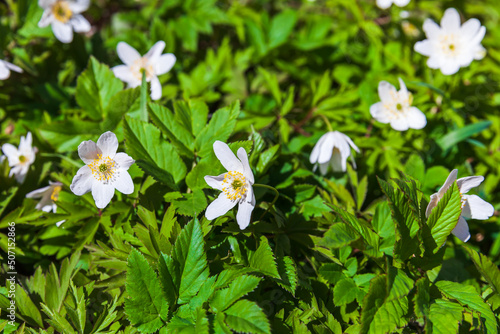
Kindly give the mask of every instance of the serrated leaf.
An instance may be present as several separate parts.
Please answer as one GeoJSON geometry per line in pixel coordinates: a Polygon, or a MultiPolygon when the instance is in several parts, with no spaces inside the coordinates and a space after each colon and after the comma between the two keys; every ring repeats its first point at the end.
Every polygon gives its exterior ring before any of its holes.
{"type": "MultiPolygon", "coordinates": [[[[43,321],[40,312],[26,292],[18,283],[15,286],[16,306],[19,312],[22,316],[22,319],[28,323],[33,326],[43,327],[43,321]]],[[[9,311],[5,309],[6,313],[9,311]]],[[[11,286],[8,283],[7,286],[11,286]]]]}
{"type": "Polygon", "coordinates": [[[350,244],[352,242],[359,239],[359,234],[350,226],[344,223],[333,223],[327,231],[324,236],[320,241],[320,245],[330,248],[340,248],[350,244]]]}
{"type": "Polygon", "coordinates": [[[112,97],[107,107],[105,112],[106,116],[103,125],[100,127],[104,130],[111,130],[115,129],[118,124],[123,117],[129,112],[134,104],[138,101],[140,93],[140,89],[138,86],[137,88],[124,90],[119,92],[112,97]]]}
{"type": "Polygon", "coordinates": [[[208,204],[205,195],[203,191],[199,189],[195,189],[190,193],[182,194],[182,198],[176,199],[172,201],[172,203],[176,209],[179,214],[194,217],[196,216],[206,208],[208,204]]]}
{"type": "Polygon", "coordinates": [[[152,333],[156,331],[164,325],[168,315],[168,303],[164,296],[157,276],[154,270],[150,266],[148,262],[139,251],[132,249],[127,262],[127,275],[126,290],[129,298],[125,300],[125,311],[130,322],[138,328],[142,333],[152,333]]]}
{"type": "Polygon", "coordinates": [[[339,265],[335,263],[326,263],[321,266],[319,270],[319,274],[324,278],[331,284],[335,284],[340,280],[345,277],[345,276],[342,271],[343,268],[339,265]]]}
{"type": "Polygon", "coordinates": [[[265,173],[266,171],[269,167],[280,147],[280,145],[276,144],[260,154],[258,163],[257,164],[256,168],[259,173],[265,173]]]}
{"type": "Polygon", "coordinates": [[[184,124],[184,128],[190,132],[196,137],[205,126],[206,126],[208,114],[208,107],[204,102],[196,100],[189,100],[187,101],[176,101],[174,104],[174,108],[177,118],[184,124]]]}
{"type": "Polygon", "coordinates": [[[263,311],[253,302],[246,300],[240,300],[225,311],[226,316],[225,321],[227,325],[237,332],[252,333],[270,333],[270,326],[267,318],[263,311]]]}
{"type": "Polygon", "coordinates": [[[261,236],[259,246],[256,251],[250,254],[249,259],[249,265],[250,267],[263,273],[264,274],[274,278],[279,278],[279,275],[274,255],[269,245],[267,238],[261,236]]]}
{"type": "Polygon", "coordinates": [[[230,283],[228,288],[216,291],[211,300],[210,305],[216,310],[220,312],[225,310],[234,303],[234,302],[243,297],[255,289],[258,285],[261,279],[261,278],[254,276],[247,275],[243,275],[238,277],[230,283]]]}
{"type": "Polygon", "coordinates": [[[346,305],[356,300],[361,292],[356,284],[353,279],[346,277],[336,283],[333,290],[334,300],[334,305],[338,306],[346,305]]]}
{"type": "Polygon", "coordinates": [[[286,257],[278,258],[277,264],[278,262],[278,271],[282,281],[278,281],[278,284],[287,290],[294,296],[297,286],[298,280],[298,276],[297,269],[292,257],[288,256],[284,256],[286,257]]]}
{"type": "MultiPolygon", "coordinates": [[[[439,334],[458,333],[459,326],[459,322],[461,322],[463,317],[463,308],[460,304],[441,299],[438,299],[430,305],[429,319],[432,325],[432,333],[439,334]]],[[[427,329],[430,327],[429,325],[427,329]]]]}
{"type": "Polygon", "coordinates": [[[420,318],[424,318],[428,317],[429,313],[430,302],[429,281],[427,277],[423,277],[416,281],[416,292],[413,298],[414,308],[415,315],[420,318]]]}
{"type": "Polygon", "coordinates": [[[492,262],[488,257],[482,254],[477,252],[469,247],[463,246],[468,253],[481,275],[483,276],[497,294],[500,294],[500,271],[497,265],[492,262]]]}
{"type": "Polygon", "coordinates": [[[123,83],[117,78],[115,76],[108,66],[100,63],[92,56],[91,57],[86,70],[80,74],[78,78],[75,97],[77,102],[87,113],[92,120],[100,120],[105,116],[105,112],[112,97],[114,95],[123,89],[123,83]]]}

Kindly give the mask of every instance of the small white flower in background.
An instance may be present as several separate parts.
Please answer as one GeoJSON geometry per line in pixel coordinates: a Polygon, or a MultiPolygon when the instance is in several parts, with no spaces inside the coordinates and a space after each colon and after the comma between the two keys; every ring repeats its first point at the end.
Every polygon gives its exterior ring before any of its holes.
{"type": "Polygon", "coordinates": [[[356,152],[360,152],[358,148],[348,136],[338,131],[332,131],[334,132],[329,132],[323,135],[316,144],[311,152],[310,159],[311,164],[319,164],[320,171],[323,175],[327,174],[328,166],[331,166],[334,172],[346,172],[346,162],[351,153],[351,146],[356,152]]]}
{"type": "Polygon", "coordinates": [[[244,148],[239,148],[237,152],[238,159],[226,143],[219,141],[215,141],[213,145],[215,154],[221,163],[228,172],[217,176],[205,176],[204,178],[208,185],[214,188],[222,191],[218,197],[206,209],[205,215],[208,220],[212,220],[225,214],[237,204],[239,205],[236,219],[240,229],[244,229],[250,224],[251,215],[256,203],[253,191],[254,177],[249,165],[247,153],[244,148]]]}
{"type": "Polygon", "coordinates": [[[0,80],[4,80],[10,77],[10,71],[14,71],[20,73],[24,72],[23,71],[21,68],[13,64],[3,60],[0,60],[0,80]]]}
{"type": "Polygon", "coordinates": [[[86,165],[79,169],[70,186],[73,193],[79,196],[83,195],[91,191],[97,207],[102,209],[108,205],[114,195],[115,189],[124,194],[131,194],[134,190],[134,185],[131,177],[127,171],[135,161],[125,153],[116,153],[118,146],[118,141],[116,135],[109,131],[100,136],[96,144],[91,140],[85,141],[80,144],[77,152],[86,165]]]}
{"type": "Polygon", "coordinates": [[[394,4],[399,7],[403,7],[409,4],[410,0],[376,0],[376,3],[378,7],[382,9],[386,9],[390,7],[393,3],[394,4]]]}
{"type": "Polygon", "coordinates": [[[17,148],[10,144],[5,144],[1,147],[4,154],[7,158],[11,168],[9,176],[15,175],[16,179],[19,183],[23,183],[28,172],[30,166],[35,160],[36,148],[32,147],[32,135],[29,131],[26,137],[21,136],[19,148],[17,148]]]}
{"type": "Polygon", "coordinates": [[[469,66],[473,60],[481,60],[485,55],[486,51],[480,43],[484,37],[486,30],[477,19],[471,19],[461,25],[460,15],[455,8],[450,8],[445,11],[440,26],[430,19],[426,19],[423,26],[427,39],[416,43],[414,47],[415,51],[425,56],[430,56],[426,64],[433,69],[440,69],[443,74],[448,75],[454,74],[462,67],[469,66]]]}
{"type": "Polygon", "coordinates": [[[370,108],[370,113],[375,120],[385,124],[389,123],[394,130],[403,131],[410,129],[408,128],[419,129],[425,128],[426,122],[426,117],[418,108],[411,106],[413,98],[411,94],[408,91],[403,81],[399,79],[400,85],[400,89],[398,92],[395,87],[386,81],[380,81],[378,88],[378,92],[381,102],[374,103],[370,108]]]}
{"type": "Polygon", "coordinates": [[[469,218],[483,220],[490,218],[494,214],[494,210],[493,206],[476,195],[464,195],[470,190],[478,186],[483,182],[484,178],[483,176],[473,176],[456,179],[459,170],[454,169],[449,175],[444,184],[437,193],[431,195],[429,203],[426,210],[426,217],[430,216],[432,209],[436,206],[450,186],[456,181],[460,192],[462,204],[462,213],[452,233],[465,243],[469,240],[470,236],[468,225],[464,217],[469,218]]]}
{"type": "Polygon", "coordinates": [[[91,24],[79,13],[81,13],[88,9],[90,0],[77,0],[73,1],[67,0],[39,0],[38,3],[40,7],[44,10],[43,14],[38,24],[39,27],[45,27],[50,24],[55,37],[62,43],[70,43],[73,39],[73,31],[80,33],[85,33],[91,31],[91,24]]]}
{"type": "Polygon", "coordinates": [[[174,65],[176,61],[176,57],[172,53],[162,54],[165,47],[165,42],[159,40],[143,57],[131,46],[124,42],[117,43],[117,51],[119,58],[123,61],[124,65],[119,65],[112,68],[116,77],[127,83],[129,88],[134,88],[140,86],[142,82],[142,72],[145,71],[147,82],[151,82],[151,97],[154,101],[162,97],[162,88],[158,76],[167,73],[174,65]]]}

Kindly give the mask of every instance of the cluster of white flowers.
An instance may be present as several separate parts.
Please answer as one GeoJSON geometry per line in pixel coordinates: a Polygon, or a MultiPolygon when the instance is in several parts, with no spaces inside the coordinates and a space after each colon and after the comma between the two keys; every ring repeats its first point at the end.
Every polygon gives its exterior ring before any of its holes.
{"type": "Polygon", "coordinates": [[[73,31],[81,33],[88,33],[91,29],[91,24],[80,14],[88,9],[91,0],[78,0],[74,1],[62,0],[39,0],[38,4],[44,11],[38,25],[40,27],[46,27],[50,24],[56,38],[63,43],[70,43],[73,39],[73,31]]]}

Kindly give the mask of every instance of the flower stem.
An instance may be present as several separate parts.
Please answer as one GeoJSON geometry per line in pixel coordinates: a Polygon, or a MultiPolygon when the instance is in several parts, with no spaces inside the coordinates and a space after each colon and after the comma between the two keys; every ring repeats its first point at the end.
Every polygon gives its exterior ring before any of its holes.
{"type": "Polygon", "coordinates": [[[260,221],[264,217],[277,200],[279,196],[279,193],[277,189],[273,187],[267,185],[261,184],[254,184],[253,187],[257,187],[266,188],[273,191],[275,194],[275,196],[273,200],[267,209],[261,216],[259,219],[260,221]]]}
{"type": "Polygon", "coordinates": [[[327,118],[327,117],[322,114],[318,114],[318,116],[319,116],[323,119],[327,126],[329,132],[332,132],[333,130],[330,122],[327,118]]]}
{"type": "Polygon", "coordinates": [[[140,95],[140,119],[145,122],[148,122],[147,101],[147,90],[148,86],[146,80],[146,71],[142,69],[142,81],[140,95]]]}

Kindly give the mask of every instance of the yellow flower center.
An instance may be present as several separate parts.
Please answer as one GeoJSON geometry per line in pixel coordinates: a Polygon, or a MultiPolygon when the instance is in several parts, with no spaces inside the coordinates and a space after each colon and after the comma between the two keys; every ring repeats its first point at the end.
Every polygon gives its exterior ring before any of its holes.
{"type": "Polygon", "coordinates": [[[26,162],[27,160],[27,159],[24,155],[20,155],[19,158],[20,163],[22,164],[26,162]]]}
{"type": "Polygon", "coordinates": [[[247,188],[246,181],[245,177],[240,172],[230,171],[224,175],[224,179],[222,183],[223,185],[223,191],[229,199],[233,201],[241,199],[246,194],[247,188]]]}
{"type": "Polygon", "coordinates": [[[144,70],[146,74],[146,78],[148,81],[153,77],[154,73],[154,69],[151,63],[149,63],[149,59],[144,57],[143,57],[139,59],[138,59],[131,65],[130,69],[135,78],[139,79],[137,80],[142,80],[142,74],[144,70]]]}
{"type": "Polygon", "coordinates": [[[62,189],[62,187],[60,186],[55,186],[52,192],[51,196],[51,200],[53,201],[57,201],[59,196],[59,194],[62,189]]]}
{"type": "Polygon", "coordinates": [[[70,8],[68,3],[65,1],[57,1],[52,8],[52,12],[56,20],[61,21],[59,22],[66,23],[72,16],[72,12],[70,8]]]}
{"type": "Polygon", "coordinates": [[[100,181],[104,181],[106,183],[115,179],[118,172],[118,167],[115,161],[109,157],[104,157],[100,154],[98,154],[96,159],[95,159],[88,165],[91,170],[92,174],[94,178],[100,181]]]}

